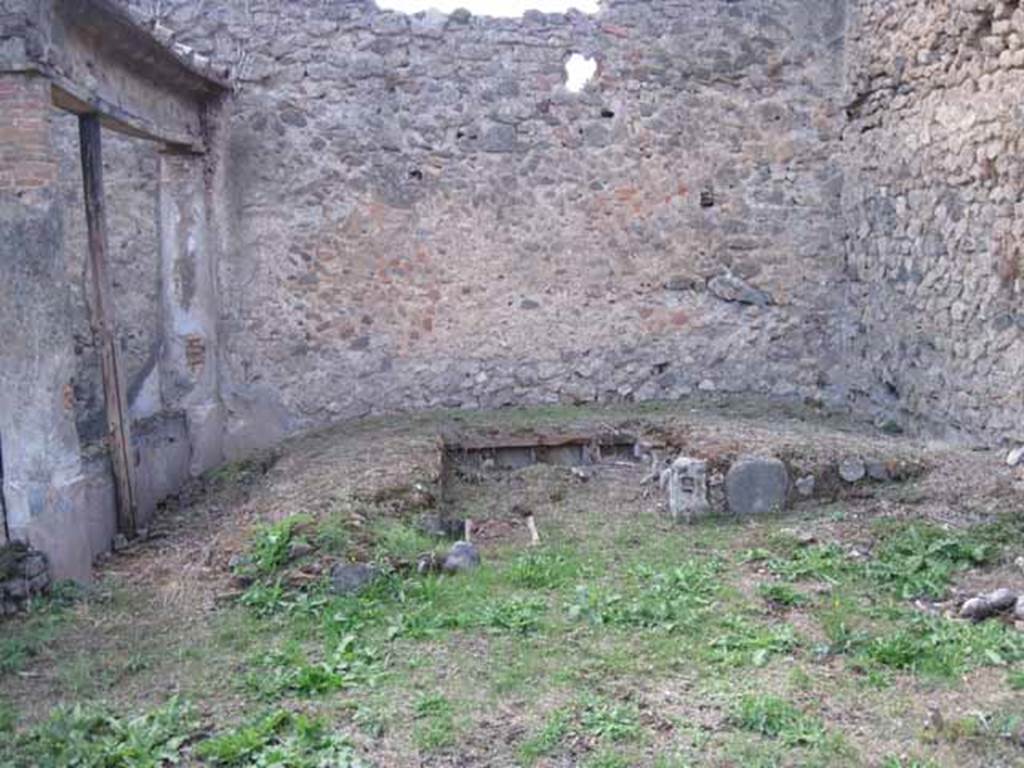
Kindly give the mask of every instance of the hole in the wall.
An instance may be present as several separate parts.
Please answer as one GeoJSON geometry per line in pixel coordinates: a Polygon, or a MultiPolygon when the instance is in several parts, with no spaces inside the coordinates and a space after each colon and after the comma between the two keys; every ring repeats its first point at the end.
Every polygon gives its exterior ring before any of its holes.
{"type": "Polygon", "coordinates": [[[601,110],[600,114],[602,118],[610,119],[615,117],[615,113],[612,109],[605,108],[601,110]]]}
{"type": "Polygon", "coordinates": [[[565,64],[566,77],[565,88],[572,93],[580,93],[594,77],[597,71],[597,64],[596,59],[587,57],[579,53],[572,53],[565,64]]]}
{"type": "Polygon", "coordinates": [[[409,14],[427,11],[437,11],[448,15],[456,10],[465,9],[474,15],[496,17],[515,18],[523,16],[527,11],[539,11],[545,13],[565,13],[573,9],[586,14],[593,14],[599,12],[600,0],[376,0],[376,6],[382,10],[390,10],[409,14]]]}

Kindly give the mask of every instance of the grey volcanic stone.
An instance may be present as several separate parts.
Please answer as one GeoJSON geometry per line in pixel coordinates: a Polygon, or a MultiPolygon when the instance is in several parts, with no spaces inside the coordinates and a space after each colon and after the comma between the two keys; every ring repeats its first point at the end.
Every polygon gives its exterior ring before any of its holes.
{"type": "Polygon", "coordinates": [[[713,278],[708,282],[708,287],[711,293],[723,301],[760,306],[767,306],[774,303],[772,296],[766,292],[752,286],[741,278],[731,273],[726,273],[713,278]]]}
{"type": "Polygon", "coordinates": [[[732,513],[739,515],[752,515],[769,513],[779,511],[786,508],[790,484],[788,472],[783,462],[775,458],[759,457],[742,457],[730,467],[725,479],[726,496],[729,509],[732,513]]]}
{"type": "Polygon", "coordinates": [[[808,498],[813,496],[816,485],[816,480],[815,476],[811,474],[798,479],[795,484],[797,492],[803,497],[808,498]]]}
{"type": "Polygon", "coordinates": [[[886,462],[879,460],[870,460],[865,463],[866,474],[870,479],[881,482],[885,482],[892,479],[892,474],[886,462]]]}
{"type": "Polygon", "coordinates": [[[351,595],[360,593],[378,577],[379,573],[376,568],[364,563],[355,564],[338,564],[333,567],[330,574],[330,589],[334,594],[343,595],[351,595]]]}
{"type": "Polygon", "coordinates": [[[848,483],[855,483],[863,479],[867,473],[867,469],[863,460],[857,457],[847,457],[839,463],[838,469],[841,479],[848,483]]]}
{"type": "Polygon", "coordinates": [[[991,603],[983,597],[976,597],[968,600],[961,605],[958,615],[961,618],[979,622],[993,615],[995,611],[991,603]]]}
{"type": "Polygon", "coordinates": [[[480,566],[481,559],[478,550],[470,542],[460,541],[454,544],[445,559],[443,565],[443,570],[447,573],[458,573],[472,570],[480,566]]]}
{"type": "Polygon", "coordinates": [[[1018,596],[1016,592],[1007,588],[1000,588],[982,596],[992,607],[995,612],[1004,612],[1013,609],[1017,602],[1018,596]]]}
{"type": "Polygon", "coordinates": [[[438,515],[425,515],[419,519],[418,528],[428,536],[458,540],[464,535],[465,527],[465,520],[445,517],[438,515]]]}

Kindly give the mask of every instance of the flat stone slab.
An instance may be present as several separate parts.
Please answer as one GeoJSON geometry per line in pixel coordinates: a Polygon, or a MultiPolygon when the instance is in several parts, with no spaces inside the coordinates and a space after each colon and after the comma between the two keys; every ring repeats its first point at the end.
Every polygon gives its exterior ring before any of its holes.
{"type": "Polygon", "coordinates": [[[725,479],[726,500],[730,513],[741,516],[758,515],[781,511],[787,507],[790,485],[789,473],[785,465],[779,458],[746,456],[740,458],[730,467],[725,479]]]}

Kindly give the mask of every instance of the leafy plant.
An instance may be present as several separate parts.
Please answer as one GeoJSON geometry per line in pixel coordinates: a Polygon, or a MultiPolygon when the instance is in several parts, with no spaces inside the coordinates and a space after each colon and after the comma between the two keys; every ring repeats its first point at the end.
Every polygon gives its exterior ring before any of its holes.
{"type": "Polygon", "coordinates": [[[429,694],[420,697],[415,704],[415,715],[417,722],[414,734],[416,742],[419,748],[426,751],[432,751],[453,745],[456,740],[456,734],[453,705],[443,696],[436,694],[429,694]]]}
{"type": "Polygon", "coordinates": [[[796,581],[815,580],[835,584],[849,571],[850,564],[839,546],[835,544],[828,545],[800,546],[783,556],[770,558],[767,562],[768,569],[775,575],[787,581],[796,581]]]}
{"type": "Polygon", "coordinates": [[[807,602],[807,596],[787,584],[779,583],[772,584],[763,584],[758,587],[758,594],[767,602],[776,606],[792,607],[801,605],[807,602]]]}
{"type": "Polygon", "coordinates": [[[382,661],[376,651],[359,643],[354,635],[342,639],[323,661],[310,662],[297,644],[293,643],[275,651],[266,652],[257,656],[253,663],[254,669],[247,678],[247,686],[263,698],[272,699],[287,694],[310,697],[370,683],[382,672],[382,661]]]}
{"type": "Polygon", "coordinates": [[[402,522],[391,520],[375,526],[373,530],[377,557],[382,559],[393,558],[400,560],[413,560],[419,555],[432,550],[435,544],[433,540],[422,532],[402,522]]]}
{"type": "Polygon", "coordinates": [[[4,699],[0,698],[0,735],[6,734],[13,731],[17,723],[18,719],[17,712],[13,706],[4,699]]]}
{"type": "Polygon", "coordinates": [[[312,518],[304,514],[290,517],[274,523],[257,527],[250,549],[252,564],[257,573],[263,575],[273,574],[288,562],[290,546],[301,541],[295,534],[299,528],[312,522],[312,518]]]}
{"type": "Polygon", "coordinates": [[[252,722],[208,739],[197,746],[194,752],[205,764],[222,768],[325,768],[358,768],[364,764],[357,758],[349,740],[342,735],[330,731],[324,722],[280,709],[259,718],[252,722]]]}
{"type": "Polygon", "coordinates": [[[532,550],[518,556],[510,565],[507,572],[509,582],[514,586],[537,590],[558,589],[576,578],[580,571],[579,563],[572,557],[563,552],[548,550],[532,550]]]}
{"type": "Polygon", "coordinates": [[[731,666],[764,666],[773,655],[786,653],[799,646],[799,641],[792,626],[788,624],[774,625],[756,624],[739,617],[726,617],[719,633],[710,643],[710,657],[713,662],[731,666]]]}
{"type": "Polygon", "coordinates": [[[1005,665],[1024,659],[1024,636],[999,622],[988,622],[976,625],[952,621],[939,617],[913,614],[901,625],[878,635],[864,646],[863,655],[871,661],[886,667],[949,679],[959,676],[972,667],[1005,665]]]}
{"type": "Polygon", "coordinates": [[[745,695],[733,709],[730,719],[737,727],[779,740],[788,747],[815,745],[822,743],[828,734],[820,719],[807,715],[790,703],[778,697],[770,695],[745,695]]]}
{"type": "Polygon", "coordinates": [[[638,712],[635,706],[620,703],[596,697],[588,697],[582,703],[580,714],[580,725],[585,732],[600,739],[612,742],[632,741],[638,739],[642,733],[638,712]]]}
{"type": "Polygon", "coordinates": [[[562,743],[569,731],[572,721],[572,713],[570,709],[562,708],[550,713],[543,726],[538,733],[522,744],[519,751],[520,757],[525,764],[531,765],[540,757],[551,753],[562,743]]]}
{"type": "Polygon", "coordinates": [[[196,726],[194,712],[175,696],[158,709],[132,719],[122,719],[103,709],[79,705],[57,708],[46,721],[15,741],[12,756],[23,764],[49,768],[72,766],[104,768],[152,768],[178,762],[181,750],[196,726]]]}
{"type": "Polygon", "coordinates": [[[656,571],[641,566],[633,571],[634,588],[628,591],[617,592],[601,587],[579,587],[568,611],[570,619],[586,621],[593,624],[629,627],[656,628],[666,631],[697,628],[706,616],[718,589],[717,564],[709,561],[692,560],[669,571],[656,571]]]}
{"type": "Polygon", "coordinates": [[[866,566],[867,574],[870,579],[904,599],[920,597],[937,598],[944,594],[954,574],[965,569],[986,563],[995,555],[996,549],[988,542],[974,538],[970,531],[953,532],[928,523],[914,523],[887,531],[873,558],[866,566]]]}
{"type": "Polygon", "coordinates": [[[535,632],[541,628],[543,617],[548,607],[545,600],[538,598],[513,597],[493,604],[484,610],[482,620],[483,625],[495,631],[526,635],[535,632]]]}

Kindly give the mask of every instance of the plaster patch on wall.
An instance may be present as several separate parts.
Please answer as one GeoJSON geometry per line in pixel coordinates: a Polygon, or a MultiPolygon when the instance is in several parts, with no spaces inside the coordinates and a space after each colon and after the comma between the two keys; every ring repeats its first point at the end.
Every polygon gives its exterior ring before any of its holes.
{"type": "Polygon", "coordinates": [[[594,77],[597,71],[597,64],[596,60],[574,52],[565,63],[566,77],[565,88],[572,93],[580,93],[594,77]]]}

